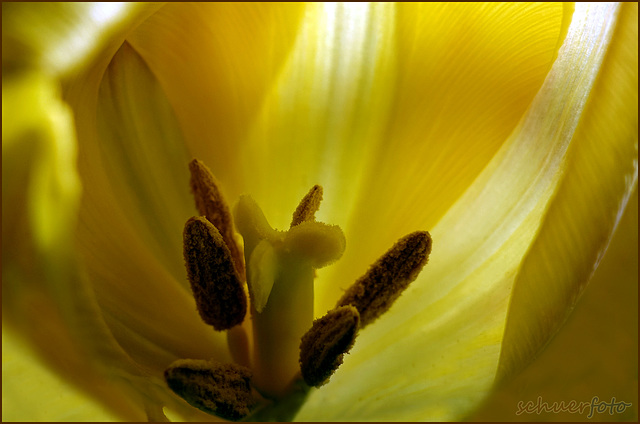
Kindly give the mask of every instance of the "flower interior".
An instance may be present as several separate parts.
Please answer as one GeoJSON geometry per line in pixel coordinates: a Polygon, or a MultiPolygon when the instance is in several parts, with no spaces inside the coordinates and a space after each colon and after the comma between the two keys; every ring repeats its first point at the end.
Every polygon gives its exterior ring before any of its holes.
{"type": "Polygon", "coordinates": [[[272,228],[260,208],[250,196],[241,196],[232,213],[213,174],[201,161],[195,159],[190,163],[191,187],[200,216],[189,218],[184,229],[184,255],[189,281],[201,319],[218,331],[226,331],[234,363],[221,363],[213,360],[179,359],[165,370],[165,378],[170,388],[191,405],[207,413],[231,420],[291,419],[303,402],[310,389],[325,384],[342,363],[344,356],[353,346],[359,330],[372,323],[385,312],[418,275],[427,262],[432,243],[429,232],[417,231],[402,238],[373,264],[344,294],[324,316],[314,321],[314,280],[317,269],[330,265],[342,256],[347,242],[339,226],[317,222],[314,215],[319,209],[323,193],[321,185],[313,186],[295,210],[289,230],[279,231],[272,228]],[[250,323],[245,319],[249,304],[251,313],[250,323]],[[243,244],[236,235],[235,228],[242,235],[243,244]]]}

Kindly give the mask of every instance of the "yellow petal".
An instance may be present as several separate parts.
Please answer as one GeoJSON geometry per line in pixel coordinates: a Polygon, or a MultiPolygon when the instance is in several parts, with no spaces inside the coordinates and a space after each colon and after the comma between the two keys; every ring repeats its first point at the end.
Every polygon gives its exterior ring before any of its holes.
{"type": "Polygon", "coordinates": [[[329,411],[342,419],[403,420],[435,419],[440,420],[460,418],[487,394],[496,375],[510,292],[518,269],[543,220],[546,209],[561,179],[565,155],[584,107],[584,100],[591,90],[612,33],[611,19],[616,15],[616,5],[578,5],[564,45],[547,78],[521,122],[485,169],[432,230],[433,250],[429,263],[420,276],[387,314],[361,333],[356,345],[340,370],[326,387],[313,393],[298,418],[305,419],[323,411],[329,411]],[[348,384],[357,382],[367,391],[359,392],[348,384]]]}
{"type": "MultiPolygon", "coordinates": [[[[126,419],[138,419],[144,416],[138,407],[132,405],[125,395],[103,380],[106,365],[93,362],[92,355],[98,350],[111,359],[106,368],[117,364],[123,369],[131,365],[108,333],[104,332],[104,327],[86,286],[77,274],[73,240],[69,235],[75,230],[80,187],[75,166],[76,150],[71,111],[60,99],[59,86],[49,78],[39,73],[32,72],[6,78],[3,82],[3,324],[7,325],[46,360],[48,366],[66,374],[69,382],[88,392],[126,419]]],[[[20,411],[26,419],[33,411],[20,411]]]]}
{"type": "MultiPolygon", "coordinates": [[[[391,104],[384,126],[373,125],[378,132],[359,140],[367,149],[351,149],[351,161],[345,161],[355,177],[343,171],[342,186],[356,185],[352,191],[339,187],[347,196],[338,198],[336,208],[349,214],[350,221],[344,227],[348,243],[344,258],[326,278],[332,281],[343,280],[318,298],[318,309],[325,310],[340,293],[338,284],[348,285],[383,251],[400,237],[416,230],[430,230],[481,171],[513,130],[540,87],[553,61],[562,32],[563,7],[559,4],[408,3],[398,5],[395,21],[396,34],[393,48],[380,54],[393,54],[397,76],[381,68],[378,83],[393,89],[393,97],[384,100],[391,104]]],[[[363,119],[369,126],[382,118],[365,114],[363,119]]],[[[338,109],[340,122],[346,126],[353,125],[338,109]]],[[[379,96],[380,88],[369,94],[374,99],[379,96]]],[[[327,196],[332,191],[325,186],[327,196]]]]}
{"type": "Polygon", "coordinates": [[[544,223],[520,270],[514,287],[500,363],[500,378],[512,373],[532,360],[564,321],[602,258],[637,180],[638,57],[637,4],[624,4],[616,21],[612,20],[610,25],[615,25],[615,31],[595,86],[589,95],[586,107],[568,153],[565,176],[546,215],[544,223]]]}
{"type": "Polygon", "coordinates": [[[53,420],[68,421],[117,421],[120,417],[88,397],[86,393],[76,388],[66,380],[57,375],[45,366],[29,347],[25,346],[11,331],[3,328],[2,337],[2,421],[49,421],[53,420]]]}
{"type": "Polygon", "coordinates": [[[543,82],[558,48],[561,34],[563,11],[561,4],[431,3],[408,3],[399,5],[397,22],[398,32],[397,40],[399,76],[386,147],[371,167],[376,170],[368,184],[376,189],[363,198],[365,205],[378,210],[383,207],[378,219],[387,226],[397,226],[406,219],[397,210],[411,209],[413,217],[403,227],[417,223],[432,226],[477,176],[515,127],[543,82]],[[396,170],[400,164],[404,165],[401,173],[396,170]],[[388,203],[394,207],[384,207],[388,203]]]}
{"type": "Polygon", "coordinates": [[[187,282],[182,257],[182,229],[187,219],[195,214],[194,202],[189,193],[188,156],[183,146],[180,129],[161,87],[138,54],[126,42],[119,50],[103,74],[93,69],[75,81],[66,91],[76,114],[78,136],[81,141],[79,166],[85,188],[80,211],[80,225],[77,232],[79,249],[86,264],[89,277],[107,324],[122,347],[133,359],[160,379],[164,368],[178,358],[215,358],[222,362],[230,360],[224,335],[213,331],[200,320],[187,282]]]}
{"type": "MultiPolygon", "coordinates": [[[[504,379],[504,384],[493,393],[482,407],[464,421],[485,422],[513,421],[520,401],[524,407],[529,400],[536,404],[538,397],[549,403],[573,400],[590,404],[595,395],[600,401],[609,402],[615,396],[615,402],[626,402],[632,406],[622,407],[611,415],[609,410],[594,411],[591,421],[636,421],[638,414],[637,395],[638,331],[638,191],[636,186],[606,254],[567,321],[531,365],[512,379],[504,379]]],[[[524,413],[514,419],[542,422],[557,422],[587,419],[592,410],[588,407],[581,412],[547,412],[528,414],[524,413]]]]}
{"type": "Polygon", "coordinates": [[[245,138],[251,122],[273,80],[277,75],[297,33],[298,22],[305,7],[299,3],[234,3],[168,3],[127,38],[148,64],[167,94],[183,130],[190,153],[208,165],[225,189],[228,199],[235,199],[247,189],[243,188],[239,165],[241,141],[245,138]]]}
{"type": "Polygon", "coordinates": [[[395,8],[392,4],[340,3],[312,3],[307,6],[294,45],[281,71],[271,85],[242,147],[242,162],[238,164],[242,169],[247,191],[256,199],[275,228],[287,228],[290,215],[300,198],[315,184],[323,185],[324,200],[319,212],[319,220],[342,226],[347,223],[351,206],[351,199],[355,197],[371,154],[381,143],[387,116],[392,106],[392,96],[396,78],[394,49],[395,8]]]}
{"type": "MultiPolygon", "coordinates": [[[[72,118],[69,110],[58,98],[58,89],[52,80],[35,72],[3,80],[3,200],[3,233],[3,244],[5,239],[21,242],[20,231],[27,231],[33,235],[35,246],[24,247],[55,254],[54,244],[65,240],[73,227],[80,187],[78,177],[73,165],[76,155],[75,139],[72,128],[72,118]],[[31,178],[28,185],[21,181],[21,177],[31,178]],[[30,230],[25,229],[25,220],[29,220],[30,230]]],[[[63,250],[70,247],[66,240],[63,250]]],[[[29,244],[26,239],[21,245],[29,244]]],[[[13,248],[9,251],[20,250],[13,248]]]]}
{"type": "Polygon", "coordinates": [[[142,15],[148,13],[149,6],[132,3],[111,2],[107,3],[84,3],[80,2],[35,4],[24,2],[2,4],[2,30],[3,70],[20,68],[26,66],[35,66],[50,74],[58,74],[67,73],[84,65],[98,53],[113,35],[125,27],[129,26],[142,15]]]}

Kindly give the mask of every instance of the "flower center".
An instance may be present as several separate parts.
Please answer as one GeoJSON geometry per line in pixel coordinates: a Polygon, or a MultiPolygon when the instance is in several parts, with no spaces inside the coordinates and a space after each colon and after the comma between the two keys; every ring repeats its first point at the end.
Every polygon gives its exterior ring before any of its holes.
{"type": "Polygon", "coordinates": [[[235,227],[244,239],[244,256],[235,235],[232,215],[211,172],[198,159],[190,162],[191,186],[199,213],[204,216],[188,219],[184,231],[184,254],[188,277],[200,316],[217,331],[228,330],[229,347],[237,364],[223,364],[210,360],[178,360],[165,371],[165,377],[170,388],[194,407],[226,419],[269,419],[288,420],[302,404],[310,387],[323,385],[339,366],[355,340],[358,330],[372,322],[388,309],[426,264],[431,248],[431,238],[427,232],[416,232],[402,238],[359,279],[324,317],[314,321],[314,296],[313,283],[316,270],[341,258],[346,242],[341,228],[314,220],[322,198],[322,188],[316,184],[303,199],[293,214],[290,229],[279,232],[270,226],[258,205],[248,196],[241,196],[234,210],[235,227]],[[243,326],[247,308],[245,279],[250,302],[252,343],[248,341],[243,326]]]}

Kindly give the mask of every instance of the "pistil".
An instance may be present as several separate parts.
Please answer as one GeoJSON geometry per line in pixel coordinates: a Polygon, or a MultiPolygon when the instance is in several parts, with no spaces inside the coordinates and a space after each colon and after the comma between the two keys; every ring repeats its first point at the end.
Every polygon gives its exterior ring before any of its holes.
{"type": "Polygon", "coordinates": [[[345,247],[344,235],[339,227],[327,225],[314,220],[313,215],[319,203],[318,196],[321,191],[314,187],[294,213],[293,226],[287,232],[280,232],[271,228],[257,204],[248,196],[242,196],[234,211],[235,219],[238,229],[245,239],[245,261],[248,265],[247,276],[251,298],[254,341],[254,383],[259,390],[268,397],[277,398],[283,395],[300,370],[298,363],[300,340],[312,325],[314,297],[313,283],[316,269],[328,265],[340,257],[345,247]]]}

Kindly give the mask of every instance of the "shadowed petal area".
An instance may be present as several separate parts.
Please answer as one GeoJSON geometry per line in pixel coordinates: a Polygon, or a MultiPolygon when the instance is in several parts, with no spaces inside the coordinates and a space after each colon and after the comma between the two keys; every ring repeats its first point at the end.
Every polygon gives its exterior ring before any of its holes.
{"type": "Polygon", "coordinates": [[[393,420],[449,420],[463,417],[489,392],[496,375],[512,285],[533,239],[541,226],[548,207],[562,179],[566,154],[610,40],[617,10],[616,5],[578,5],[565,42],[552,69],[528,111],[506,142],[483,171],[432,230],[433,250],[428,265],[406,292],[376,324],[362,331],[351,354],[326,388],[313,392],[297,418],[305,421],[322,410],[326,419],[393,420]],[[365,393],[352,391],[348,383],[355,381],[370,389],[365,393]]]}
{"type": "Polygon", "coordinates": [[[625,4],[620,11],[615,32],[596,84],[589,96],[588,103],[568,153],[566,175],[551,205],[539,234],[519,273],[514,287],[501,357],[499,378],[506,377],[532,360],[564,321],[582,292],[605,252],[633,188],[637,183],[638,51],[637,4],[625,4]]]}
{"type": "Polygon", "coordinates": [[[223,186],[228,199],[234,200],[245,191],[239,165],[239,152],[252,120],[289,52],[298,30],[298,23],[306,6],[300,3],[168,3],[129,36],[128,40],[140,54],[158,79],[173,107],[182,128],[190,154],[206,163],[223,186]]]}
{"type": "Polygon", "coordinates": [[[77,79],[67,92],[75,111],[80,140],[80,165],[85,190],[82,199],[78,237],[79,248],[85,260],[89,276],[108,325],[119,343],[132,358],[155,375],[160,376],[168,364],[179,358],[215,358],[221,361],[230,360],[224,335],[215,333],[200,320],[186,278],[182,256],[182,229],[187,219],[195,213],[189,190],[188,157],[182,144],[181,132],[163,91],[139,55],[126,42],[118,51],[102,74],[99,67],[89,71],[84,79],[77,79]]]}

